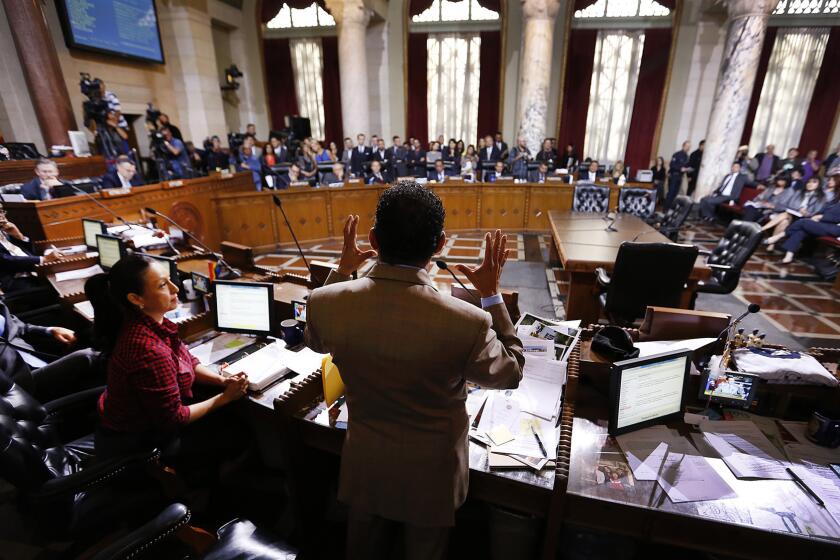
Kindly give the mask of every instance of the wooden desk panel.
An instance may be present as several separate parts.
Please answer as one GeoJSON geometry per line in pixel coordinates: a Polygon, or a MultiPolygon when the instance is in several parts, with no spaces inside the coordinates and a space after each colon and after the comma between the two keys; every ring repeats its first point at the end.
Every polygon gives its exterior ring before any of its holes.
{"type": "Polygon", "coordinates": [[[375,187],[363,187],[335,189],[330,192],[331,218],[333,235],[338,236],[342,235],[344,224],[348,215],[355,214],[359,215],[358,233],[364,234],[373,226],[377,203],[383,189],[375,187]]]}
{"type": "MultiPolygon", "coordinates": [[[[330,195],[331,191],[323,189],[291,189],[281,197],[285,212],[298,238],[311,239],[318,239],[330,237],[330,195]]],[[[273,218],[277,225],[280,242],[292,242],[291,236],[286,226],[279,208],[273,205],[274,211],[273,218]]]]}
{"type": "Polygon", "coordinates": [[[432,188],[441,199],[446,212],[445,231],[473,229],[479,229],[479,219],[478,198],[479,188],[467,185],[462,186],[436,186],[432,188]]]}
{"type": "Polygon", "coordinates": [[[277,232],[277,221],[274,216],[274,206],[269,193],[254,191],[216,200],[216,214],[222,239],[234,241],[249,246],[259,246],[276,244],[280,241],[277,232]]]}
{"type": "Polygon", "coordinates": [[[555,185],[551,186],[533,186],[530,190],[530,195],[526,223],[527,230],[545,231],[550,229],[550,224],[548,218],[549,210],[564,209],[571,208],[573,193],[573,188],[568,185],[555,185]]]}
{"type": "Polygon", "coordinates": [[[500,228],[506,230],[521,230],[525,228],[525,211],[527,200],[528,187],[523,185],[511,185],[509,186],[484,186],[480,189],[481,199],[481,206],[480,229],[491,229],[500,228]]]}
{"type": "MultiPolygon", "coordinates": [[[[104,157],[100,156],[93,156],[84,158],[67,157],[51,159],[58,165],[60,177],[66,179],[75,179],[89,177],[97,177],[105,174],[106,168],[104,157]]],[[[38,160],[17,160],[0,162],[0,186],[8,184],[28,182],[35,177],[34,170],[38,160]]]]}

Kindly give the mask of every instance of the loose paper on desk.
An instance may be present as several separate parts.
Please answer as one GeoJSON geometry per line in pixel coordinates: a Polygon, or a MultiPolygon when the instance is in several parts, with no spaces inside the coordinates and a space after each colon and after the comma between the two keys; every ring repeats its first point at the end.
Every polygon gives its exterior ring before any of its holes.
{"type": "Polygon", "coordinates": [[[825,466],[831,463],[840,463],[840,448],[833,449],[817,445],[810,442],[804,443],[795,442],[797,443],[789,443],[784,446],[784,450],[790,461],[796,463],[806,463],[814,465],[825,466]]]}
{"type": "Polygon", "coordinates": [[[308,375],[316,371],[321,367],[323,358],[329,355],[315,352],[306,346],[297,351],[289,351],[287,355],[287,367],[299,375],[308,375]]]}
{"type": "Polygon", "coordinates": [[[625,456],[634,476],[640,480],[656,480],[668,451],[668,443],[672,438],[671,433],[665,425],[655,425],[650,427],[617,436],[616,440],[625,456]]]}
{"type": "Polygon", "coordinates": [[[697,338],[693,339],[689,339],[673,341],[658,341],[638,342],[633,344],[640,352],[639,356],[640,358],[657,354],[675,351],[681,349],[696,350],[714,342],[716,338],[697,338]]]}
{"type": "Polygon", "coordinates": [[[814,492],[823,500],[826,509],[835,521],[840,525],[840,478],[832,470],[827,467],[808,466],[807,468],[802,466],[793,466],[792,469],[803,481],[814,492]]]}
{"type": "Polygon", "coordinates": [[[85,279],[104,272],[98,264],[89,267],[61,272],[55,273],[55,281],[60,282],[79,279],[85,279]]]}
{"type": "Polygon", "coordinates": [[[254,339],[243,335],[229,333],[225,333],[216,337],[211,340],[190,349],[190,353],[200,361],[200,363],[206,365],[215,363],[228,357],[246,345],[254,341],[254,339]]]}
{"type": "Polygon", "coordinates": [[[554,346],[552,341],[535,339],[524,343],[525,364],[522,379],[516,393],[523,411],[530,413],[546,420],[551,420],[558,415],[561,404],[563,385],[565,379],[566,363],[554,360],[554,346]]]}
{"type": "Polygon", "coordinates": [[[751,421],[711,421],[701,423],[700,427],[704,434],[705,440],[715,451],[738,478],[760,478],[786,480],[790,480],[790,476],[785,470],[788,465],[766,437],[751,421]]]}
{"type": "Polygon", "coordinates": [[[696,454],[669,452],[665,458],[660,475],[657,479],[658,483],[665,490],[672,502],[678,503],[685,502],[717,500],[736,497],[736,493],[715,470],[707,458],[696,454]]]}

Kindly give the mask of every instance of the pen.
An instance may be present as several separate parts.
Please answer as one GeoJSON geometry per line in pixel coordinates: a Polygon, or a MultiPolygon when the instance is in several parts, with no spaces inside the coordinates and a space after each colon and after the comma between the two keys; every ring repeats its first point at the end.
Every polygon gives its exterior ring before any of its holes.
{"type": "Polygon", "coordinates": [[[794,481],[806,491],[820,506],[825,507],[823,500],[797,475],[793,470],[786,466],[786,471],[790,474],[794,481]]]}
{"type": "Polygon", "coordinates": [[[547,453],[545,448],[539,436],[532,425],[531,426],[531,430],[538,444],[540,450],[544,458],[547,458],[547,453]]]}

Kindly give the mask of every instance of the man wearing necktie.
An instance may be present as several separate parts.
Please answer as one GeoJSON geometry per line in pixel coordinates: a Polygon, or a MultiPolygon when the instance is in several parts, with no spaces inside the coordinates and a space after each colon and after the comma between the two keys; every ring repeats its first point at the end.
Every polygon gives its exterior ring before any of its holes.
{"type": "Polygon", "coordinates": [[[435,169],[428,174],[428,180],[433,181],[437,183],[444,183],[446,179],[446,174],[445,165],[443,160],[435,160],[435,169]]]}
{"type": "Polygon", "coordinates": [[[365,145],[365,134],[359,133],[357,136],[357,141],[358,145],[354,148],[351,157],[351,172],[356,176],[364,176],[366,165],[371,159],[372,151],[370,147],[365,145]]]}
{"type": "Polygon", "coordinates": [[[732,163],[731,172],[723,180],[721,184],[712,194],[705,197],[700,200],[700,217],[706,221],[715,221],[715,209],[719,204],[738,200],[745,182],[744,176],[740,172],[741,167],[739,162],[732,163]]]}
{"type": "Polygon", "coordinates": [[[529,176],[528,181],[532,183],[545,183],[547,175],[548,169],[548,165],[545,161],[541,161],[539,165],[537,170],[531,171],[529,176]]]}
{"type": "Polygon", "coordinates": [[[22,185],[20,193],[26,200],[48,200],[53,198],[53,187],[60,185],[58,165],[53,161],[42,157],[35,166],[35,171],[36,177],[32,180],[22,185]]]}
{"type": "Polygon", "coordinates": [[[14,223],[7,221],[5,212],[0,206],[0,286],[5,294],[40,285],[36,278],[31,275],[37,265],[59,260],[63,256],[60,252],[55,251],[46,256],[39,256],[33,255],[34,249],[30,240],[21,233],[19,229],[14,223]]]}

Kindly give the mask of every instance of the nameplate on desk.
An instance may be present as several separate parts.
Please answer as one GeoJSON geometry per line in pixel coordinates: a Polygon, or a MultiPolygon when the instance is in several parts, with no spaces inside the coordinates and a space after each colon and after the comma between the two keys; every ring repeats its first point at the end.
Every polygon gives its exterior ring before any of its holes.
{"type": "Polygon", "coordinates": [[[566,178],[561,176],[559,177],[547,176],[546,178],[547,182],[555,182],[562,183],[566,182],[566,178]]]}
{"type": "Polygon", "coordinates": [[[174,180],[176,181],[169,181],[162,183],[163,188],[166,189],[180,188],[184,185],[183,181],[179,180],[174,180]]]}
{"type": "Polygon", "coordinates": [[[306,181],[292,181],[289,186],[292,187],[308,187],[309,183],[306,181]]]}
{"type": "Polygon", "coordinates": [[[447,178],[446,178],[445,182],[454,183],[463,183],[464,181],[463,177],[449,177],[447,178]]]}
{"type": "Polygon", "coordinates": [[[397,181],[401,182],[404,181],[415,181],[416,179],[416,177],[412,176],[401,176],[403,177],[398,177],[397,181]]]}
{"type": "Polygon", "coordinates": [[[353,185],[357,185],[362,184],[362,179],[360,178],[352,178],[347,180],[347,184],[353,185]]]}
{"type": "Polygon", "coordinates": [[[130,195],[132,191],[130,187],[123,187],[121,188],[104,189],[99,192],[103,198],[113,198],[125,196],[130,195]]]}

